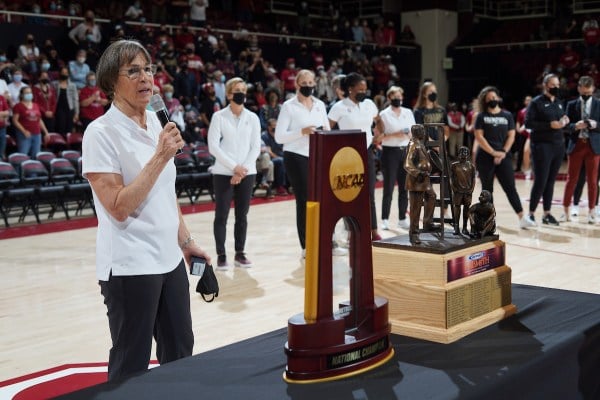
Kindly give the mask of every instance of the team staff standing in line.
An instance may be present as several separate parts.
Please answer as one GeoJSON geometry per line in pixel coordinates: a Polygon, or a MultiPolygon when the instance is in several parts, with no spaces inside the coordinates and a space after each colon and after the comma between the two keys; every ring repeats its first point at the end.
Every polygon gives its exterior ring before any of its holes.
{"type": "Polygon", "coordinates": [[[583,165],[585,165],[585,172],[588,190],[588,202],[589,206],[588,223],[592,224],[596,223],[595,209],[598,189],[598,175],[600,159],[600,128],[597,124],[600,120],[600,100],[592,96],[595,90],[594,80],[589,76],[582,76],[578,83],[578,91],[581,96],[567,103],[567,115],[571,121],[568,126],[570,133],[567,151],[568,155],[568,176],[563,198],[564,213],[561,219],[565,221],[569,221],[569,206],[583,165]]]}
{"type": "Polygon", "coordinates": [[[375,138],[372,128],[373,123],[379,124],[376,132],[381,132],[379,112],[376,106],[372,100],[366,98],[367,85],[366,80],[363,76],[357,73],[349,73],[341,82],[341,87],[347,96],[333,105],[328,114],[329,122],[330,127],[337,123],[340,130],[355,129],[359,129],[366,133],[366,144],[368,148],[367,169],[371,208],[371,232],[372,240],[380,240],[381,238],[377,230],[377,224],[375,200],[374,193],[376,176],[375,178],[374,148],[374,144],[380,140],[381,133],[375,138]]]}
{"type": "Polygon", "coordinates": [[[555,181],[565,154],[564,137],[564,128],[569,124],[569,119],[559,98],[559,80],[556,74],[548,74],[543,79],[543,93],[537,96],[530,102],[525,119],[525,127],[531,130],[530,138],[532,159],[535,178],[531,189],[528,219],[530,223],[535,223],[534,215],[539,201],[543,196],[543,213],[542,224],[559,225],[559,223],[551,213],[551,208],[555,181]]]}
{"type": "Polygon", "coordinates": [[[404,89],[397,86],[392,86],[387,91],[386,95],[391,105],[380,112],[381,122],[383,128],[382,149],[381,161],[384,180],[382,206],[382,228],[385,230],[389,229],[389,220],[394,184],[398,184],[398,228],[408,229],[410,225],[406,217],[408,205],[408,195],[405,187],[406,173],[404,167],[410,136],[411,127],[416,123],[411,110],[402,106],[404,89]]]}
{"type": "Polygon", "coordinates": [[[511,113],[501,109],[498,88],[489,86],[482,89],[478,97],[480,113],[478,113],[475,124],[475,137],[479,145],[479,150],[476,155],[476,167],[481,181],[482,189],[493,193],[494,176],[497,178],[513,209],[519,218],[520,227],[524,229],[535,226],[534,222],[524,216],[523,208],[516,188],[512,162],[511,149],[515,139],[515,123],[511,113]]]}
{"type": "Polygon", "coordinates": [[[216,206],[213,228],[218,258],[217,263],[217,268],[224,269],[228,268],[225,245],[226,235],[226,226],[232,198],[234,202],[235,221],[234,228],[235,266],[245,268],[252,267],[252,262],[245,256],[245,246],[247,230],[247,215],[249,208],[256,176],[256,161],[260,153],[261,145],[261,131],[258,116],[244,107],[246,99],[247,85],[242,78],[236,77],[226,82],[226,97],[230,104],[223,109],[213,114],[208,132],[208,141],[209,151],[215,158],[215,163],[211,171],[213,175],[213,183],[216,206]]]}
{"type": "Polygon", "coordinates": [[[308,186],[309,151],[309,136],[318,129],[329,130],[330,126],[327,116],[325,103],[313,96],[316,84],[314,72],[307,70],[300,70],[296,76],[295,82],[296,88],[296,95],[284,102],[281,108],[275,130],[275,138],[278,143],[283,144],[285,170],[294,192],[296,204],[296,221],[298,236],[302,250],[302,258],[305,254],[306,236],[306,206],[308,186]]]}
{"type": "Polygon", "coordinates": [[[100,87],[113,100],[110,109],[88,126],[83,139],[83,175],[91,182],[98,220],[96,259],[96,272],[107,309],[112,345],[109,356],[108,379],[114,381],[147,369],[151,354],[153,335],[157,343],[156,352],[158,361],[162,364],[191,355],[194,342],[190,309],[189,283],[184,260],[189,263],[192,255],[203,256],[210,262],[210,258],[194,241],[183,219],[175,192],[176,171],[173,158],[177,150],[183,146],[184,142],[175,124],[171,122],[162,127],[155,113],[146,110],[152,94],[154,68],[149,53],[137,41],[122,40],[111,43],[100,58],[97,71],[100,87]]]}

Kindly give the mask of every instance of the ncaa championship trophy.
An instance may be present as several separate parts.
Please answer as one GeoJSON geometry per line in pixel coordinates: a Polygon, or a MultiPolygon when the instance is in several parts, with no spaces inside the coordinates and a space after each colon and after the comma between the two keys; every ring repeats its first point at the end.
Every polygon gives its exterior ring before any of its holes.
{"type": "Polygon", "coordinates": [[[367,166],[367,149],[364,132],[357,130],[340,131],[318,131],[310,137],[309,180],[306,223],[305,294],[304,313],[295,315],[288,320],[288,340],[285,345],[287,364],[283,379],[291,383],[312,383],[344,378],[378,367],[393,357],[394,352],[389,339],[391,328],[388,318],[388,300],[374,295],[371,237],[370,207],[367,166]],[[338,313],[333,311],[332,237],[337,221],[344,218],[350,232],[349,258],[351,273],[349,300],[338,305],[338,313]]]}

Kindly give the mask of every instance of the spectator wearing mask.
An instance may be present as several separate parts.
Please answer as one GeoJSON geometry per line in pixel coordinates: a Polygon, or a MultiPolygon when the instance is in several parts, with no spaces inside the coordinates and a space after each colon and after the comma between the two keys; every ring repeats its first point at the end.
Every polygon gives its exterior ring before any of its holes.
{"type": "Polygon", "coordinates": [[[33,95],[31,87],[27,86],[22,88],[19,98],[20,102],[13,107],[13,113],[12,122],[17,131],[17,143],[18,151],[28,155],[33,159],[41,150],[43,135],[49,135],[42,119],[42,114],[38,105],[33,100],[33,95]]]}
{"type": "Polygon", "coordinates": [[[81,49],[77,51],[75,60],[70,61],[68,65],[69,69],[70,79],[77,87],[79,91],[86,86],[86,77],[91,71],[90,67],[86,62],[86,54],[87,54],[85,50],[81,49]]]}
{"type": "Polygon", "coordinates": [[[86,78],[86,86],[80,90],[79,94],[80,104],[80,116],[84,131],[90,123],[99,117],[103,115],[105,111],[105,107],[108,103],[108,99],[104,93],[96,84],[96,76],[94,72],[89,72],[86,78]]]}
{"type": "Polygon", "coordinates": [[[57,102],[55,114],[55,128],[56,132],[61,133],[64,137],[68,133],[73,131],[73,124],[79,121],[79,94],[76,85],[69,80],[69,71],[67,67],[60,68],[58,80],[53,83],[57,96],[57,102]]]}
{"type": "Polygon", "coordinates": [[[95,23],[95,13],[91,10],[86,10],[84,17],[84,21],[77,25],[69,31],[68,35],[71,40],[78,46],[80,46],[82,42],[88,41],[96,45],[100,44],[102,39],[101,30],[99,25],[95,23]]]}
{"type": "Polygon", "coordinates": [[[55,114],[57,103],[56,89],[51,85],[48,72],[41,72],[38,83],[32,87],[32,90],[34,98],[34,102],[37,103],[40,109],[44,123],[50,132],[55,132],[55,114]]]}
{"type": "Polygon", "coordinates": [[[23,87],[27,87],[30,86],[23,81],[23,70],[18,68],[13,71],[12,82],[7,85],[7,88],[10,96],[9,100],[9,104],[13,107],[20,101],[21,91],[23,87]]]}
{"type": "Polygon", "coordinates": [[[222,109],[224,105],[221,102],[215,94],[215,89],[212,83],[207,83],[203,85],[203,90],[205,95],[200,107],[200,117],[205,127],[208,127],[214,113],[222,109]]]}
{"type": "Polygon", "coordinates": [[[24,70],[28,73],[33,75],[37,75],[39,68],[38,63],[40,55],[40,51],[35,42],[34,36],[31,34],[27,34],[26,38],[24,43],[19,46],[18,51],[19,59],[24,70]]]}

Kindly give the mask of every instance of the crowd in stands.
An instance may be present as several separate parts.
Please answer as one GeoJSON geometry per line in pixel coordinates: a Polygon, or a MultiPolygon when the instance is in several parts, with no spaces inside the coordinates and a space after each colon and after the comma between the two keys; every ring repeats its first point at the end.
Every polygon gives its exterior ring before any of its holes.
{"type": "MultiPolygon", "coordinates": [[[[366,78],[369,94],[381,112],[391,104],[385,92],[401,81],[389,46],[415,41],[409,26],[396,33],[393,21],[342,18],[334,6],[331,10],[331,36],[345,40],[333,52],[309,41],[287,46],[293,49],[291,56],[265,55],[261,38],[247,28],[261,28],[253,18],[252,1],[240,1],[234,12],[225,1],[219,6],[221,14],[240,17],[232,26],[234,32],[230,37],[216,32],[207,18],[208,7],[205,2],[154,1],[127,3],[110,1],[92,11],[75,2],[42,1],[25,10],[41,15],[27,20],[60,25],[63,21],[48,19],[46,15],[67,15],[84,16],[83,21],[65,30],[75,49],[73,53],[61,53],[51,39],[39,39],[29,32],[13,54],[7,49],[0,49],[0,135],[16,139],[16,143],[0,142],[0,158],[6,158],[8,151],[28,152],[32,157],[44,147],[43,140],[26,147],[14,118],[16,106],[24,102],[29,87],[33,98],[31,102],[38,120],[34,134],[82,132],[89,123],[104,113],[110,101],[96,85],[95,67],[103,48],[112,41],[124,38],[136,38],[148,49],[157,68],[154,76],[155,90],[163,96],[172,120],[178,124],[186,141],[191,144],[206,143],[206,135],[213,114],[226,106],[225,82],[232,77],[239,77],[249,84],[245,107],[258,114],[263,132],[263,153],[276,160],[281,152],[269,135],[273,131],[282,103],[297,91],[294,85],[299,69],[309,69],[315,72],[315,96],[330,106],[338,100],[333,83],[340,75],[356,72],[366,78]],[[177,23],[176,30],[165,24],[158,27],[125,24],[124,20],[144,22],[177,23]],[[97,16],[123,16],[111,25],[100,25],[96,20],[97,16]]],[[[531,90],[531,96],[540,91],[544,74],[556,72],[560,80],[560,98],[565,101],[577,97],[577,82],[582,75],[592,76],[597,89],[600,85],[597,63],[600,32],[597,19],[588,15],[581,25],[569,26],[569,34],[574,35],[579,30],[584,39],[582,46],[567,44],[559,57],[544,67],[531,90]]],[[[456,99],[443,107],[450,137],[449,155],[455,158],[461,145],[466,145],[476,153],[473,135],[477,101],[469,102],[465,99],[456,99]]],[[[283,23],[277,26],[276,31],[283,34],[315,32],[304,10],[299,9],[300,20],[293,26],[283,23]]],[[[267,162],[260,184],[270,189],[273,183],[265,177],[274,176],[273,192],[283,194],[287,184],[281,173],[281,163],[276,161],[275,175],[269,174],[267,162]]],[[[525,140],[518,140],[515,149],[520,157],[530,154],[525,140]]],[[[403,105],[412,108],[419,94],[406,92],[403,105]]],[[[278,43],[286,48],[289,38],[280,35],[278,43]]],[[[24,11],[20,2],[12,2],[9,8],[24,11]]],[[[516,114],[520,109],[509,109],[516,114]]]]}

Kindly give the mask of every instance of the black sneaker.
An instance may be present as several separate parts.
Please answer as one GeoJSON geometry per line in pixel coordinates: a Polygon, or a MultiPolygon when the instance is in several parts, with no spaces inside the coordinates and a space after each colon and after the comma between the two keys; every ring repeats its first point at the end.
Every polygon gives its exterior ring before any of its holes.
{"type": "Polygon", "coordinates": [[[246,257],[244,253],[237,253],[235,256],[234,261],[234,265],[237,267],[244,268],[248,268],[252,267],[252,262],[248,259],[246,257]]]}
{"type": "Polygon", "coordinates": [[[550,214],[546,214],[542,219],[542,223],[548,225],[550,225],[559,226],[559,222],[550,214]]]}

